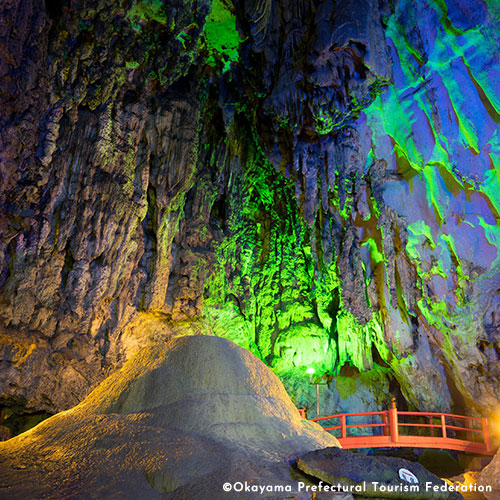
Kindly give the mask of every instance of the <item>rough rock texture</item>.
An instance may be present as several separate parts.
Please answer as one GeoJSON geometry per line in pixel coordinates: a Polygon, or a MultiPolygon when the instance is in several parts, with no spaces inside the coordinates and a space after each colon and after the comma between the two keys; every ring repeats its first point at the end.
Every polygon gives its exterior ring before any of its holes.
{"type": "Polygon", "coordinates": [[[241,481],[264,485],[282,484],[293,488],[268,498],[300,498],[296,482],[290,476],[289,457],[322,447],[339,445],[335,438],[322,430],[320,426],[301,418],[278,378],[255,356],[226,339],[207,336],[189,336],[173,339],[166,344],[142,350],[99,386],[77,407],[54,416],[27,432],[0,445],[1,494],[13,499],[41,497],[60,498],[226,498],[257,498],[255,493],[224,493],[222,483],[241,481]]]}
{"type": "Polygon", "coordinates": [[[455,492],[439,491],[439,487],[446,486],[446,483],[417,463],[394,457],[377,457],[358,455],[339,448],[329,448],[310,452],[298,458],[296,465],[300,470],[309,475],[320,479],[332,485],[340,484],[344,488],[360,486],[364,497],[408,499],[459,499],[464,498],[455,492]],[[401,468],[411,472],[417,479],[418,483],[410,483],[401,479],[399,472],[401,468]],[[413,492],[409,487],[413,484],[418,485],[413,492]],[[438,488],[437,492],[432,491],[434,486],[438,488]]]}
{"type": "Polygon", "coordinates": [[[477,485],[482,485],[483,487],[490,486],[492,490],[491,492],[485,492],[484,495],[488,500],[494,500],[500,496],[500,452],[498,452],[493,459],[480,473],[477,477],[475,481],[477,485]]]}
{"type": "Polygon", "coordinates": [[[397,395],[400,405],[423,410],[447,410],[495,415],[499,404],[499,174],[498,12],[494,2],[451,0],[410,1],[202,0],[52,2],[11,0],[0,6],[0,200],[0,395],[3,407],[52,412],[71,407],[142,346],[180,331],[228,336],[266,361],[279,374],[298,406],[314,407],[314,390],[304,372],[312,364],[323,385],[323,412],[381,408],[397,395]]]}
{"type": "Polygon", "coordinates": [[[2,138],[9,147],[2,147],[2,163],[14,180],[1,179],[4,192],[1,264],[2,305],[1,313],[6,330],[2,331],[3,358],[2,387],[28,400],[30,406],[52,410],[66,408],[80,401],[90,388],[120,361],[116,335],[138,309],[161,310],[168,284],[171,248],[186,191],[191,187],[197,157],[200,90],[191,77],[179,90],[170,84],[187,72],[199,27],[191,30],[192,40],[179,40],[176,36],[196,21],[201,27],[209,8],[202,1],[192,10],[179,1],[169,25],[173,30],[161,46],[152,41],[166,36],[163,24],[149,19],[136,28],[118,5],[89,2],[70,8],[62,2],[57,11],[47,13],[53,17],[48,45],[47,38],[48,17],[42,5],[33,6],[31,17],[23,4],[8,4],[5,19],[13,20],[6,40],[20,45],[5,49],[19,51],[19,71],[32,71],[31,86],[44,76],[43,90],[26,86],[13,67],[7,64],[9,78],[1,80],[5,88],[10,80],[13,91],[1,95],[12,108],[2,106],[2,138]],[[23,61],[23,50],[31,56],[31,46],[38,46],[36,62],[50,61],[40,68],[23,61]],[[15,30],[46,33],[44,39],[17,40],[15,30]],[[135,58],[150,71],[149,79],[137,68],[135,58]],[[33,141],[29,142],[30,133],[18,133],[25,127],[35,128],[33,141]],[[26,106],[25,118],[15,107],[26,106]],[[26,92],[30,101],[19,97],[26,92]]]}

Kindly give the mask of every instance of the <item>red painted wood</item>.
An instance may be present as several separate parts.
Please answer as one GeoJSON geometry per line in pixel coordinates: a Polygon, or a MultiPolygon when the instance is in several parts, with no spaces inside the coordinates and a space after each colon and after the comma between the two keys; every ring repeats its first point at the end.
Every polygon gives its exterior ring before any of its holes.
{"type": "Polygon", "coordinates": [[[364,427],[382,427],[386,424],[380,423],[375,423],[371,424],[352,424],[346,425],[347,428],[364,427]]]}
{"type": "Polygon", "coordinates": [[[324,430],[340,430],[340,435],[339,441],[343,448],[349,449],[358,448],[393,447],[409,447],[426,448],[449,449],[478,454],[493,455],[492,447],[489,432],[488,422],[487,418],[465,416],[443,413],[429,412],[398,412],[394,403],[388,411],[357,413],[349,413],[318,417],[309,419],[316,422],[333,419],[341,420],[339,425],[324,428],[324,430]],[[369,424],[365,423],[355,424],[347,424],[347,417],[372,416],[377,414],[382,418],[382,423],[369,424]],[[348,431],[354,428],[368,428],[370,427],[381,427],[384,434],[358,436],[348,435],[348,431]],[[431,431],[431,436],[413,436],[400,433],[400,428],[406,427],[427,429],[431,431]],[[399,416],[406,416],[427,417],[429,423],[423,424],[399,421],[399,416]],[[449,431],[463,431],[469,439],[460,439],[447,436],[449,431]],[[463,426],[447,424],[446,419],[452,420],[461,419],[465,422],[463,426]],[[434,428],[441,428],[441,436],[434,436],[434,428]],[[481,425],[481,429],[473,428],[474,421],[481,425]],[[439,419],[440,423],[433,423],[433,418],[439,419]],[[481,440],[473,441],[474,434],[481,440]]]}
{"type": "Polygon", "coordinates": [[[490,452],[492,448],[491,443],[489,432],[488,420],[486,418],[482,418],[482,426],[484,441],[487,451],[490,452]]]}
{"type": "Polygon", "coordinates": [[[345,439],[347,430],[346,427],[346,417],[347,416],[343,415],[340,417],[341,427],[341,439],[345,439]]]}
{"type": "Polygon", "coordinates": [[[342,414],[343,415],[346,415],[350,417],[357,416],[359,416],[381,415],[381,416],[387,412],[385,411],[380,411],[376,412],[354,413],[339,414],[327,416],[317,417],[309,419],[309,420],[314,421],[318,421],[336,418],[340,418],[342,414]]]}
{"type": "Polygon", "coordinates": [[[445,413],[429,412],[416,412],[402,411],[398,410],[398,414],[401,415],[424,416],[434,416],[439,417],[442,415],[446,416],[444,417],[455,418],[459,418],[469,420],[476,420],[481,421],[482,417],[477,417],[467,416],[452,414],[445,413]]]}
{"type": "Polygon", "coordinates": [[[389,425],[390,435],[392,446],[396,446],[399,440],[399,431],[398,420],[397,409],[394,407],[389,409],[388,413],[389,425]]]}
{"type": "Polygon", "coordinates": [[[446,424],[445,420],[445,416],[443,415],[441,415],[441,420],[442,436],[443,438],[447,438],[446,424]]]}

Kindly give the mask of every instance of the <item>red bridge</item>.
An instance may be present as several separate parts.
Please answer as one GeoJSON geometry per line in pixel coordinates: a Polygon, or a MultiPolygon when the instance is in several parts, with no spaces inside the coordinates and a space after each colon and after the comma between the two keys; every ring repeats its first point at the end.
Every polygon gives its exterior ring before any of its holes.
{"type": "MultiPolygon", "coordinates": [[[[448,449],[477,454],[490,455],[494,454],[491,443],[487,418],[465,416],[443,413],[434,413],[398,411],[394,403],[392,408],[386,411],[358,413],[347,413],[320,417],[309,419],[312,421],[324,423],[329,420],[334,420],[338,425],[324,427],[325,431],[340,431],[338,439],[343,448],[407,447],[448,449]],[[354,417],[367,417],[371,420],[380,420],[375,423],[349,423],[354,417]],[[380,433],[363,435],[359,435],[361,431],[374,428],[378,429],[380,433]],[[354,429],[357,435],[353,435],[354,429]]],[[[305,410],[300,413],[305,417],[305,410]]]]}

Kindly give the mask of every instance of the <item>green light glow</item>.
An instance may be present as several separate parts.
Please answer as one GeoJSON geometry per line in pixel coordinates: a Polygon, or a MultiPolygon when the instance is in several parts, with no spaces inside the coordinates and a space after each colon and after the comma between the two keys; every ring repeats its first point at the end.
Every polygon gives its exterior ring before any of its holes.
{"type": "MultiPolygon", "coordinates": [[[[487,77],[470,54],[485,55],[492,51],[492,41],[476,28],[462,32],[452,26],[443,2],[431,0],[434,18],[443,20],[435,41],[418,43],[397,20],[396,14],[389,19],[386,34],[394,46],[395,84],[380,95],[381,81],[368,102],[362,103],[348,95],[347,109],[340,112],[324,98],[312,111],[316,134],[324,136],[337,131],[363,111],[373,135],[362,175],[343,176],[343,165],[334,165],[335,181],[328,194],[330,229],[338,238],[326,263],[323,233],[329,230],[324,211],[319,210],[313,228],[304,223],[304,207],[295,199],[295,187],[267,161],[255,126],[256,112],[248,103],[234,103],[236,118],[223,148],[210,150],[211,158],[224,156],[224,167],[239,173],[225,186],[224,240],[214,239],[215,263],[210,262],[204,293],[204,314],[214,334],[227,336],[258,354],[291,387],[304,381],[304,374],[321,373],[331,382],[337,377],[338,387],[347,400],[360,387],[348,377],[338,377],[345,366],[366,374],[378,370],[375,360],[388,365],[391,372],[402,374],[417,367],[415,331],[436,330],[447,359],[452,360],[474,326],[470,289],[474,277],[472,251],[462,243],[472,230],[479,235],[476,245],[492,254],[490,269],[477,271],[492,274],[500,261],[500,252],[494,253],[488,245],[500,246],[500,145],[498,129],[481,124],[468,100],[475,96],[474,105],[485,107],[494,122],[497,118],[498,100],[487,77]],[[363,253],[355,286],[365,287],[356,298],[363,297],[370,309],[357,319],[346,302],[355,295],[340,264],[344,232],[354,226],[357,236],[355,251],[363,253]],[[388,180],[381,188],[371,166],[386,160],[388,180]],[[461,73],[472,87],[463,93],[461,73]],[[235,123],[247,119],[248,129],[235,123]]],[[[205,28],[205,45],[210,63],[226,69],[236,60],[240,41],[232,14],[222,1],[215,1],[205,28]]],[[[285,114],[278,119],[283,133],[294,130],[293,118],[285,114]]],[[[405,14],[412,2],[404,0],[398,15],[405,14]]]]}
{"type": "Polygon", "coordinates": [[[134,4],[128,12],[126,17],[130,20],[133,28],[137,31],[141,31],[141,23],[151,20],[164,24],[167,20],[166,14],[163,8],[163,2],[160,0],[143,0],[134,4]]]}
{"type": "Polygon", "coordinates": [[[365,244],[368,244],[370,251],[370,255],[373,261],[375,267],[378,263],[383,263],[385,259],[383,253],[379,250],[377,241],[376,240],[372,238],[368,238],[365,244]]]}
{"type": "Polygon", "coordinates": [[[221,59],[224,64],[223,72],[227,71],[230,67],[231,63],[238,60],[238,48],[241,41],[239,34],[236,28],[236,23],[234,15],[222,0],[214,0],[211,11],[207,19],[204,32],[205,33],[206,47],[208,48],[210,55],[207,62],[214,67],[216,59],[221,59]]]}

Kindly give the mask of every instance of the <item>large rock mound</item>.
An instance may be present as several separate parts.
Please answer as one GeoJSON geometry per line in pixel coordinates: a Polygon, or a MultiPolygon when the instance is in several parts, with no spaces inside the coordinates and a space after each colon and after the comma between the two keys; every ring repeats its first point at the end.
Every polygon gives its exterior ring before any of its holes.
{"type": "MultiPolygon", "coordinates": [[[[288,460],[297,454],[329,446],[338,446],[338,441],[315,424],[301,419],[280,381],[264,364],[249,352],[222,338],[202,336],[172,338],[168,343],[140,351],[118,372],[107,379],[76,407],[52,417],[26,433],[0,444],[0,474],[4,479],[1,494],[7,493],[10,499],[46,496],[53,498],[105,497],[143,498],[219,498],[224,494],[222,487],[224,482],[247,481],[251,483],[296,485],[290,477],[288,460]]],[[[245,498],[245,493],[237,493],[236,498],[245,498]]]]}
{"type": "Polygon", "coordinates": [[[325,436],[320,427],[302,419],[277,376],[256,357],[248,351],[223,338],[198,335],[172,339],[166,346],[156,346],[142,351],[115,376],[109,378],[96,389],[80,406],[94,413],[107,414],[112,413],[127,414],[139,412],[154,412],[155,421],[158,425],[225,439],[235,440],[248,446],[260,446],[268,450],[293,453],[302,448],[310,448],[312,438],[315,445],[322,445],[328,441],[338,446],[338,441],[332,436],[325,436]]]}
{"type": "Polygon", "coordinates": [[[488,491],[484,492],[484,496],[489,500],[495,500],[500,498],[500,451],[497,452],[492,461],[482,470],[477,479],[477,485],[482,487],[486,489],[489,485],[492,491],[488,491]]]}

